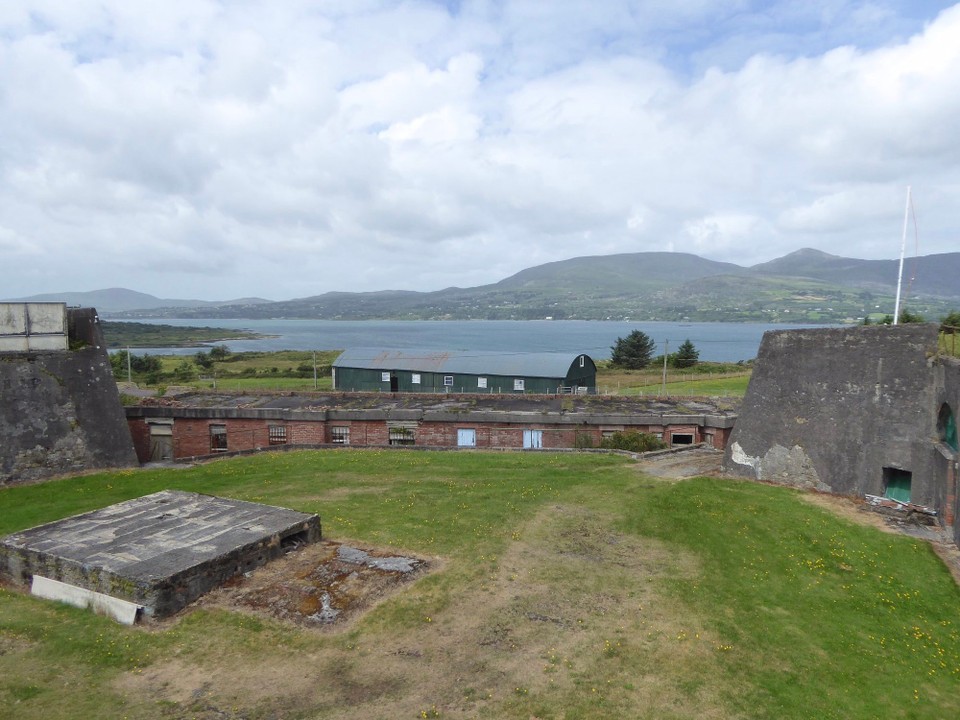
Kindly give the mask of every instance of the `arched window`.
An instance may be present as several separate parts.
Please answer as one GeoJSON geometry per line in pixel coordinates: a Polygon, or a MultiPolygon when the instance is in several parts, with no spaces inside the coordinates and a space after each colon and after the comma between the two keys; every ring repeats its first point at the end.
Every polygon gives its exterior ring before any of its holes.
{"type": "Polygon", "coordinates": [[[959,450],[958,445],[957,429],[955,417],[949,405],[944,403],[941,407],[938,417],[937,426],[938,439],[949,446],[956,452],[959,450]]]}

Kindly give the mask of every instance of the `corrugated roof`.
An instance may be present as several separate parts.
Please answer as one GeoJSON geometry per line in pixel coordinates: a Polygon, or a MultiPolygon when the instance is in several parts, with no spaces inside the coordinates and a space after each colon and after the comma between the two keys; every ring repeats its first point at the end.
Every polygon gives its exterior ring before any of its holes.
{"type": "Polygon", "coordinates": [[[345,350],[333,363],[333,367],[381,370],[397,370],[455,374],[484,375],[493,375],[513,377],[565,378],[572,366],[583,353],[545,353],[415,350],[397,350],[377,348],[357,348],[345,350]]]}

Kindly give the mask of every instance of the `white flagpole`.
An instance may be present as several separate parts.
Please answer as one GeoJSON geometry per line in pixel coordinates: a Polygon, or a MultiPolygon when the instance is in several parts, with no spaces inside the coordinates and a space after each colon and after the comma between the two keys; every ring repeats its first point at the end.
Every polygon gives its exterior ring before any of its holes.
{"type": "Polygon", "coordinates": [[[908,186],[902,238],[901,253],[900,252],[899,266],[893,324],[896,325],[899,321],[901,294],[902,279],[906,239],[908,227],[909,212],[911,203],[911,187],[908,186]]]}

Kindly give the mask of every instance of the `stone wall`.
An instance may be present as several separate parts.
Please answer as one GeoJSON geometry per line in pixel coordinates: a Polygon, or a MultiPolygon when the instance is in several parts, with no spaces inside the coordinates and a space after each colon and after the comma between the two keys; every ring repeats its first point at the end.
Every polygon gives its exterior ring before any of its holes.
{"type": "Polygon", "coordinates": [[[97,468],[132,466],[137,462],[96,313],[94,309],[68,309],[68,322],[73,350],[0,353],[0,484],[13,484],[61,474],[97,468]]]}
{"type": "MultiPolygon", "coordinates": [[[[960,546],[960,493],[957,486],[960,481],[960,468],[957,451],[943,442],[937,442],[936,452],[932,454],[932,466],[930,472],[936,476],[945,478],[938,488],[938,507],[942,507],[945,524],[953,528],[954,541],[960,546]]],[[[953,358],[944,358],[934,366],[935,373],[934,402],[938,416],[944,403],[950,408],[955,422],[960,416],[960,360],[953,358]]]]}
{"type": "Polygon", "coordinates": [[[883,494],[889,473],[911,473],[911,502],[936,508],[944,524],[953,524],[957,497],[946,469],[956,465],[956,454],[937,439],[937,415],[945,401],[956,411],[960,400],[960,370],[955,360],[938,356],[936,324],[908,324],[904,325],[774,331],[765,333],[741,411],[725,453],[725,469],[736,474],[846,495],[883,494]]]}

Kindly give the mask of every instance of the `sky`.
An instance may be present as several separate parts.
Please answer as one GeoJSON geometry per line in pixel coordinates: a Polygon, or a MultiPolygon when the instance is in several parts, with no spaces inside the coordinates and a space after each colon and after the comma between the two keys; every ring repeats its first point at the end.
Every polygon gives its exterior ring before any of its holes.
{"type": "Polygon", "coordinates": [[[686,252],[747,267],[807,247],[846,257],[892,260],[900,256],[908,185],[914,199],[906,253],[924,255],[960,251],[960,5],[922,0],[444,0],[97,0],[4,0],[0,5],[0,298],[124,287],[166,298],[286,300],[336,291],[429,290],[490,284],[531,266],[580,256],[655,251],[686,252]]]}

